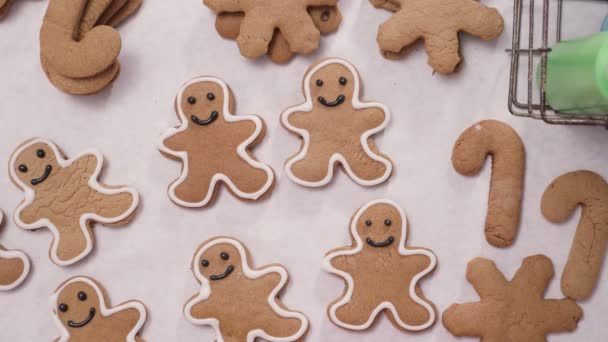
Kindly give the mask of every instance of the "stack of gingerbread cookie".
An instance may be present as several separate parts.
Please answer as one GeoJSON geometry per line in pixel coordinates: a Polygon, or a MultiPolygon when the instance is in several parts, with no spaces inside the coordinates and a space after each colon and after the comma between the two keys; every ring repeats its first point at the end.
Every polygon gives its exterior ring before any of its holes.
{"type": "Polygon", "coordinates": [[[135,13],[141,5],[143,0],[50,0],[40,33],[40,44],[41,64],[49,80],[58,88],[67,93],[78,95],[85,95],[99,92],[114,81],[119,74],[120,66],[117,58],[121,49],[121,38],[115,27],[135,13]]]}

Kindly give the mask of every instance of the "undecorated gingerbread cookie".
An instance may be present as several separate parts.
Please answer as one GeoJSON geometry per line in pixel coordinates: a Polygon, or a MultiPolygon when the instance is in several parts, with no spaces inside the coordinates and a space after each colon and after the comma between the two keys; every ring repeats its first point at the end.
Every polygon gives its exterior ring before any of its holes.
{"type": "Polygon", "coordinates": [[[407,331],[419,331],[429,328],[436,320],[435,306],[423,296],[419,281],[434,270],[437,263],[435,255],[428,249],[406,247],[407,233],[407,218],[399,206],[391,200],[375,200],[360,208],[353,217],[350,224],[350,233],[353,242],[351,246],[342,247],[329,252],[323,260],[323,266],[325,270],[344,279],[346,287],[342,296],[329,305],[328,314],[331,321],[340,327],[353,330],[364,330],[370,328],[379,314],[384,310],[395,327],[407,331]]]}
{"type": "Polygon", "coordinates": [[[192,264],[193,273],[202,287],[199,293],[191,298],[184,307],[185,316],[193,324],[211,326],[216,330],[217,342],[252,342],[258,338],[273,342],[286,342],[299,341],[308,331],[308,320],[302,313],[289,310],[279,297],[288,280],[288,273],[282,266],[275,264],[256,269],[252,268],[249,263],[249,254],[243,244],[233,238],[217,237],[203,243],[196,252],[192,264]]]}
{"type": "Polygon", "coordinates": [[[114,307],[110,306],[106,290],[95,280],[87,277],[79,276],[69,279],[60,285],[51,298],[51,305],[53,318],[62,335],[55,342],[107,342],[111,341],[122,342],[145,342],[139,335],[145,323],[147,316],[147,312],[144,304],[138,301],[129,301],[114,307]]]}
{"type": "MultiPolygon", "coordinates": [[[[0,244],[0,291],[8,291],[13,289],[20,285],[26,278],[29,273],[30,267],[30,263],[28,257],[23,252],[16,250],[7,250],[0,244]]],[[[0,210],[0,227],[3,222],[3,214],[0,210]]]]}
{"type": "Polygon", "coordinates": [[[374,186],[384,182],[392,175],[392,161],[380,152],[372,137],[386,128],[390,118],[390,112],[384,104],[360,101],[361,82],[357,71],[353,65],[342,59],[333,58],[320,61],[311,67],[305,76],[303,86],[306,103],[285,110],[281,116],[281,123],[287,129],[302,138],[302,146],[299,152],[287,161],[285,167],[287,176],[297,184],[310,187],[318,187],[326,185],[332,180],[335,167],[339,164],[352,179],[362,186],[374,186]]]}
{"type": "Polygon", "coordinates": [[[139,195],[134,189],[127,187],[109,186],[103,185],[98,182],[103,164],[103,157],[98,151],[86,152],[72,159],[66,159],[56,145],[47,139],[37,138],[25,142],[13,153],[9,165],[9,170],[12,181],[24,191],[25,199],[15,210],[14,219],[18,226],[27,230],[34,230],[46,227],[52,232],[53,238],[49,254],[52,261],[61,266],[71,265],[85,258],[93,250],[94,240],[92,229],[95,222],[113,226],[123,224],[130,220],[139,204],[139,195]]]}
{"type": "Polygon", "coordinates": [[[203,207],[212,202],[219,188],[219,183],[224,183],[229,191],[235,196],[244,200],[256,200],[272,192],[275,182],[274,172],[269,166],[256,160],[251,151],[254,146],[263,140],[265,133],[265,126],[262,119],[255,115],[234,115],[234,99],[228,87],[222,80],[212,77],[200,77],[187,82],[178,93],[175,104],[177,115],[181,123],[179,127],[170,130],[161,137],[160,151],[172,159],[180,160],[183,165],[180,177],[169,186],[169,197],[174,203],[186,207],[203,207]]]}

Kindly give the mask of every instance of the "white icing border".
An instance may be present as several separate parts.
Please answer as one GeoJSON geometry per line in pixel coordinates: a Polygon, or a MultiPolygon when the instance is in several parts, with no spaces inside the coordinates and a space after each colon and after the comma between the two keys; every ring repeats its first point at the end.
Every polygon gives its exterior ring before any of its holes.
{"type": "Polygon", "coordinates": [[[304,81],[305,103],[287,109],[281,115],[281,123],[289,130],[301,136],[304,144],[300,152],[288,160],[285,166],[287,176],[294,182],[300,185],[310,187],[321,187],[328,184],[332,180],[336,163],[340,163],[350,178],[360,185],[365,186],[374,186],[385,182],[390,176],[392,172],[392,163],[388,160],[374,153],[370,148],[368,144],[368,138],[386,128],[390,119],[390,111],[384,104],[373,102],[360,102],[360,78],[358,72],[354,66],[343,59],[333,58],[322,62],[306,74],[304,81]],[[386,171],[382,177],[374,180],[364,180],[356,176],[352,171],[348,163],[342,154],[336,152],[332,155],[328,164],[328,170],[327,175],[323,180],[316,182],[311,182],[303,180],[294,175],[291,169],[295,163],[305,158],[310,142],[310,135],[307,130],[296,127],[290,124],[288,120],[289,116],[295,112],[311,112],[313,109],[313,101],[311,97],[310,81],[313,75],[322,68],[331,64],[339,64],[347,68],[353,76],[355,82],[353,92],[352,105],[355,109],[374,108],[379,108],[385,113],[385,119],[381,125],[365,132],[361,137],[361,144],[364,150],[369,157],[385,165],[386,171]]]}
{"type": "Polygon", "coordinates": [[[128,335],[126,342],[136,342],[136,338],[137,334],[143,327],[147,318],[147,311],[144,305],[138,301],[130,301],[111,308],[106,307],[105,296],[95,281],[90,278],[82,276],[78,276],[70,279],[58,289],[54,293],[51,297],[50,304],[54,322],[61,332],[61,335],[57,341],[58,342],[67,342],[70,337],[69,332],[59,318],[56,310],[58,303],[58,296],[68,285],[79,282],[85,283],[95,289],[99,299],[99,305],[102,316],[107,317],[124,310],[129,309],[136,309],[140,314],[140,318],[137,323],[128,335]]]}
{"type": "Polygon", "coordinates": [[[423,300],[416,294],[415,289],[417,283],[420,279],[428,274],[436,267],[437,261],[436,256],[430,251],[422,249],[405,249],[405,243],[407,240],[407,218],[404,212],[398,204],[392,200],[380,199],[368,203],[357,211],[351,222],[351,234],[356,243],[355,249],[339,251],[329,254],[323,259],[322,266],[325,271],[341,277],[347,282],[346,294],[343,295],[341,300],[337,302],[330,307],[329,313],[331,321],[340,327],[352,330],[364,330],[370,327],[378,315],[385,309],[390,310],[398,325],[407,330],[414,331],[421,331],[431,326],[435,322],[436,316],[435,312],[432,306],[423,300]],[[351,300],[354,289],[354,282],[352,276],[348,273],[334,268],[331,264],[331,259],[340,256],[354,255],[360,252],[364,246],[361,238],[356,231],[356,224],[363,213],[370,207],[377,204],[386,204],[392,206],[397,209],[403,222],[401,238],[399,242],[399,254],[404,256],[413,255],[425,255],[431,260],[430,265],[424,270],[416,275],[410,283],[409,294],[413,301],[425,308],[429,314],[429,320],[424,324],[417,326],[412,326],[407,324],[402,321],[397,312],[393,303],[385,301],[378,305],[371,315],[368,321],[361,325],[350,325],[339,320],[336,315],[336,311],[351,300]]]}
{"type": "Polygon", "coordinates": [[[180,177],[171,184],[168,191],[170,199],[175,203],[181,206],[194,208],[207,206],[213,196],[217,183],[221,181],[225,183],[233,193],[240,197],[245,199],[256,200],[266,193],[270,188],[274,181],[274,171],[267,165],[250,157],[247,151],[248,146],[256,140],[261,134],[263,127],[263,123],[261,118],[255,115],[235,115],[231,113],[229,108],[230,98],[230,92],[228,87],[224,81],[214,77],[203,76],[192,79],[183,85],[176,98],[178,116],[181,122],[180,126],[169,130],[161,136],[161,140],[158,147],[160,151],[178,158],[181,160],[183,165],[180,177]],[[188,153],[184,151],[174,151],[168,148],[163,142],[173,136],[186,130],[189,125],[189,121],[186,116],[181,105],[183,94],[188,87],[194,83],[211,82],[220,86],[224,93],[223,116],[224,120],[228,122],[251,121],[256,125],[255,131],[251,136],[238,146],[237,153],[242,159],[254,168],[263,170],[267,175],[267,182],[259,191],[252,193],[247,193],[242,191],[237,188],[228,176],[222,173],[216,173],[211,180],[208,192],[202,201],[194,203],[179,199],[175,192],[176,188],[183,183],[188,176],[189,165],[188,164],[188,153]]]}
{"type": "Polygon", "coordinates": [[[128,218],[135,211],[139,204],[139,195],[135,189],[129,187],[113,188],[104,188],[99,184],[98,179],[103,166],[103,157],[101,153],[95,150],[89,150],[71,159],[64,159],[56,144],[47,139],[41,138],[37,138],[29,141],[15,151],[11,157],[9,165],[9,171],[11,178],[25,193],[25,199],[16,209],[13,216],[16,223],[20,228],[27,230],[33,230],[46,227],[53,233],[53,239],[51,249],[49,253],[52,261],[59,266],[69,266],[85,258],[93,250],[93,241],[90,233],[87,227],[87,221],[93,221],[103,224],[110,224],[120,222],[128,218]],[[23,183],[16,174],[15,167],[16,159],[24,150],[37,143],[41,143],[50,146],[54,153],[58,164],[63,168],[67,167],[83,156],[88,155],[94,155],[97,160],[97,166],[90,178],[89,177],[88,185],[98,192],[107,195],[112,195],[122,193],[130,193],[133,198],[133,202],[130,208],[120,216],[112,218],[105,218],[93,213],[89,213],[83,214],[80,218],[80,226],[87,243],[85,250],[79,255],[69,260],[62,261],[58,256],[58,249],[60,238],[60,233],[54,224],[46,218],[41,219],[31,224],[27,224],[20,219],[21,212],[35,200],[35,191],[23,183]]]}
{"type": "Polygon", "coordinates": [[[185,305],[184,309],[184,313],[188,321],[197,325],[208,325],[214,328],[216,335],[217,342],[224,342],[221,332],[218,320],[214,318],[200,319],[194,318],[190,313],[193,306],[202,301],[206,300],[211,295],[211,290],[209,282],[200,272],[199,263],[203,253],[210,248],[219,244],[229,244],[235,247],[239,251],[241,258],[243,272],[245,276],[251,279],[257,279],[271,273],[278,273],[281,278],[280,282],[268,296],[268,303],[275,312],[281,317],[298,319],[302,323],[300,328],[297,333],[291,336],[278,338],[269,335],[261,329],[257,329],[249,332],[247,336],[247,342],[254,342],[257,337],[272,342],[292,342],[302,337],[308,329],[308,319],[301,313],[294,311],[288,311],[282,308],[277,304],[276,299],[277,295],[287,283],[288,275],[287,271],[281,266],[272,266],[259,270],[254,270],[250,268],[247,260],[247,254],[244,247],[239,241],[229,238],[216,238],[206,244],[198,250],[193,260],[193,268],[196,278],[201,284],[201,289],[199,294],[185,305]]]}
{"type": "MultiPolygon", "coordinates": [[[[12,290],[22,284],[27,277],[29,273],[31,265],[29,259],[26,254],[18,250],[4,250],[0,249],[0,258],[10,259],[14,258],[18,258],[22,260],[24,267],[23,271],[20,277],[16,281],[11,284],[7,285],[0,285],[0,291],[8,291],[12,290]]],[[[0,210],[0,226],[3,221],[3,214],[0,210]]]]}

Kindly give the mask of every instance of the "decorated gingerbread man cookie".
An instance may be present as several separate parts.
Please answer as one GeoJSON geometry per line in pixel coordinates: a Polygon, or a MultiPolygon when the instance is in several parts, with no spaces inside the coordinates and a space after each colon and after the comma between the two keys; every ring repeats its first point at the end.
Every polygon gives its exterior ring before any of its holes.
{"type": "Polygon", "coordinates": [[[271,265],[252,270],[248,260],[249,253],[239,241],[224,237],[217,237],[202,244],[195,254],[192,267],[195,276],[202,286],[201,290],[186,303],[184,310],[186,318],[194,324],[213,326],[217,335],[217,342],[252,342],[259,338],[272,342],[286,342],[297,341],[305,335],[308,329],[308,320],[302,313],[288,310],[279,297],[279,294],[287,284],[289,274],[281,265],[271,265]]]}
{"type": "Polygon", "coordinates": [[[118,225],[126,222],[131,218],[139,204],[139,195],[134,189],[126,187],[104,186],[98,182],[103,164],[103,157],[98,151],[86,152],[72,159],[66,159],[56,145],[47,139],[37,138],[23,143],[12,155],[9,165],[9,170],[12,181],[24,191],[25,199],[18,207],[14,214],[15,223],[25,230],[34,230],[45,227],[53,233],[53,240],[49,253],[52,261],[61,266],[71,265],[83,259],[92,251],[94,242],[92,231],[93,224],[97,222],[107,225],[118,225]]]}
{"type": "Polygon", "coordinates": [[[351,246],[339,248],[329,252],[323,260],[323,266],[325,270],[344,279],[347,286],[342,296],[333,302],[328,309],[329,318],[335,324],[343,328],[353,330],[364,330],[369,328],[384,310],[395,327],[407,331],[418,331],[426,329],[434,324],[436,317],[434,305],[424,297],[418,283],[424,277],[434,270],[437,264],[435,255],[429,250],[418,248],[406,248],[407,230],[407,218],[397,204],[389,200],[375,200],[360,208],[351,220],[350,231],[353,242],[351,246]]]}
{"type": "Polygon", "coordinates": [[[364,103],[359,100],[361,84],[358,73],[354,66],[344,60],[334,58],[321,61],[310,68],[305,77],[303,86],[306,102],[302,104],[288,109],[281,114],[281,125],[303,138],[301,150],[286,162],[286,175],[297,184],[310,187],[318,187],[326,185],[332,180],[335,166],[340,165],[353,180],[362,186],[374,186],[386,181],[392,174],[392,163],[388,157],[380,153],[372,137],[384,129],[389,121],[390,113],[387,107],[379,103],[364,103]]]}
{"type": "Polygon", "coordinates": [[[61,333],[60,337],[54,341],[59,342],[145,342],[138,336],[145,323],[147,315],[145,306],[140,301],[129,301],[114,307],[110,307],[105,290],[97,281],[87,277],[79,276],[70,279],[60,285],[51,298],[51,307],[54,320],[61,333]]]}
{"type": "MultiPolygon", "coordinates": [[[[0,291],[8,291],[13,289],[20,285],[25,279],[29,273],[30,267],[30,263],[28,257],[23,252],[16,250],[7,250],[0,244],[0,291]]],[[[2,225],[3,219],[3,214],[0,210],[0,225],[2,225]]]]}
{"type": "Polygon", "coordinates": [[[275,183],[274,171],[268,166],[256,160],[250,149],[264,138],[265,126],[261,118],[255,115],[233,115],[234,101],[228,86],[221,80],[213,77],[198,77],[185,84],[178,94],[176,100],[176,111],[182,125],[170,130],[162,136],[160,147],[162,153],[183,163],[182,174],[169,186],[169,196],[174,203],[186,207],[202,207],[208,205],[214,198],[220,183],[224,183],[232,194],[241,199],[248,200],[256,200],[271,192],[275,183]]]}

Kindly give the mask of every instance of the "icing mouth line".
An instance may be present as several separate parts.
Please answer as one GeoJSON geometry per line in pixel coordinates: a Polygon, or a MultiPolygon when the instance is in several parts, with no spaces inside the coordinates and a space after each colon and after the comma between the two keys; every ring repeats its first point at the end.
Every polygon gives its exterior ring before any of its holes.
{"type": "Polygon", "coordinates": [[[386,247],[390,245],[394,242],[394,238],[393,236],[389,236],[385,241],[381,242],[376,242],[372,240],[372,239],[368,237],[366,240],[367,244],[373,247],[378,248],[386,247]]]}
{"type": "Polygon", "coordinates": [[[210,276],[210,280],[214,281],[223,279],[229,276],[234,270],[235,269],[234,266],[230,265],[229,265],[223,274],[217,275],[212,275],[210,276]]]}
{"type": "Polygon", "coordinates": [[[195,124],[203,126],[209,125],[218,119],[219,115],[220,114],[216,111],[213,111],[209,117],[208,119],[202,120],[196,116],[194,115],[191,116],[191,119],[195,124]]]}
{"type": "Polygon", "coordinates": [[[341,95],[338,96],[335,101],[331,102],[327,102],[327,101],[323,96],[319,96],[318,98],[318,102],[327,107],[336,107],[342,104],[345,100],[345,96],[341,94],[341,95]]]}
{"type": "Polygon", "coordinates": [[[51,165],[47,165],[45,168],[44,174],[41,177],[34,179],[31,180],[31,184],[34,186],[39,184],[45,181],[50,175],[52,171],[52,167],[51,165]]]}
{"type": "Polygon", "coordinates": [[[71,320],[70,319],[67,323],[69,327],[76,328],[80,328],[85,326],[92,321],[94,317],[96,312],[95,308],[91,308],[89,312],[89,316],[83,321],[81,322],[74,322],[71,320]]]}

